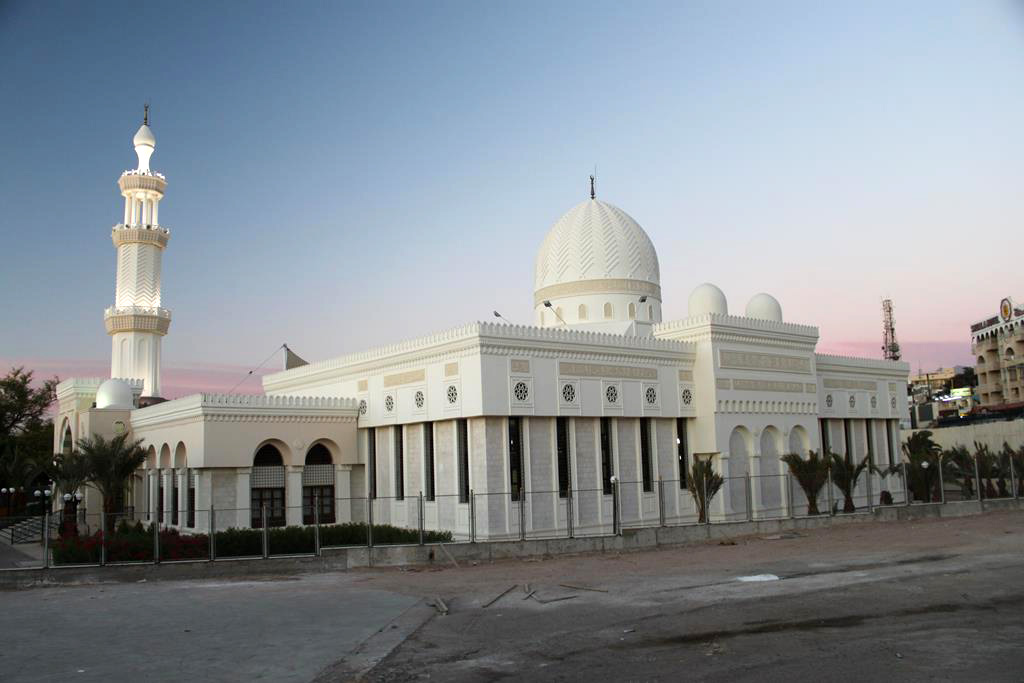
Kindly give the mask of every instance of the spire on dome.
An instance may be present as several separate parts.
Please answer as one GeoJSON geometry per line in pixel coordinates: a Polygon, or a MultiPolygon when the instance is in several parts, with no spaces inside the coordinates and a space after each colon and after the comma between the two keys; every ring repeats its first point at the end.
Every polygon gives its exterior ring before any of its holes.
{"type": "Polygon", "coordinates": [[[590,197],[592,200],[596,198],[595,181],[596,179],[595,175],[590,175],[590,197]]]}
{"type": "Polygon", "coordinates": [[[137,170],[148,173],[150,171],[149,162],[155,148],[155,137],[148,124],[149,105],[147,102],[144,106],[144,119],[143,123],[137,131],[133,138],[133,145],[138,157],[138,165],[137,170]]]}
{"type": "Polygon", "coordinates": [[[144,118],[143,125],[149,126],[148,125],[149,102],[148,104],[148,102],[144,104],[144,118]]]}

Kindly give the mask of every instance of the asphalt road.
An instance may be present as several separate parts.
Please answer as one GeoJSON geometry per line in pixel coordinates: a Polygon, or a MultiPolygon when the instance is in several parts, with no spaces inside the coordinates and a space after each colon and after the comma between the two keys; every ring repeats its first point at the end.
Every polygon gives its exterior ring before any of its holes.
{"type": "Polygon", "coordinates": [[[1024,513],[1008,513],[969,519],[870,526],[880,531],[874,539],[869,529],[836,529],[792,539],[750,539],[739,544],[550,563],[554,571],[520,566],[520,580],[510,571],[488,583],[468,581],[457,587],[433,578],[433,589],[443,593],[452,613],[432,619],[371,672],[369,681],[492,681],[504,678],[535,681],[560,680],[663,681],[935,680],[1024,681],[1024,513]],[[528,579],[535,594],[545,600],[573,595],[571,599],[543,604],[525,597],[523,587],[528,579]],[[514,582],[520,586],[488,608],[482,605],[514,582]],[[743,582],[740,577],[767,574],[778,576],[778,580],[743,582]],[[609,592],[562,587],[562,583],[609,592]]]}

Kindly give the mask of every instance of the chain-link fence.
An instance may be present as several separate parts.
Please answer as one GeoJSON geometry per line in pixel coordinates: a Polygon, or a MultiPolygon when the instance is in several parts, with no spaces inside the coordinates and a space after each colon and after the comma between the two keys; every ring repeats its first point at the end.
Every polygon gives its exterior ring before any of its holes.
{"type": "Polygon", "coordinates": [[[0,568],[161,563],[319,555],[324,549],[461,542],[578,538],[613,535],[632,529],[867,513],[878,507],[921,505],[1017,498],[1024,494],[1024,486],[1013,469],[999,470],[940,461],[936,466],[903,464],[885,469],[866,469],[851,477],[829,475],[803,480],[790,473],[748,474],[724,477],[709,472],[704,481],[682,479],[625,481],[613,479],[598,488],[533,490],[478,493],[471,490],[459,494],[332,498],[307,497],[299,507],[272,503],[255,506],[180,510],[177,516],[167,509],[105,513],[80,506],[43,514],[0,517],[0,568]]]}

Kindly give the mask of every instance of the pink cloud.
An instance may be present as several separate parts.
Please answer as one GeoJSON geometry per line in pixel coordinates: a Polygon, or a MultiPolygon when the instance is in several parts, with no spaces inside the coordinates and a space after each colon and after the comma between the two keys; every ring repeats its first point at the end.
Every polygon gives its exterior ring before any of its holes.
{"type": "MultiPolygon", "coordinates": [[[[264,368],[248,374],[249,368],[227,364],[210,364],[197,363],[182,365],[165,365],[162,370],[162,393],[165,398],[171,399],[195,393],[222,393],[231,391],[235,393],[252,394],[262,393],[261,376],[276,371],[277,368],[264,368]]],[[[72,377],[109,377],[110,367],[108,362],[94,360],[72,359],[0,358],[0,371],[5,373],[9,368],[23,366],[28,370],[33,370],[35,379],[39,381],[56,376],[63,380],[72,377]]]]}

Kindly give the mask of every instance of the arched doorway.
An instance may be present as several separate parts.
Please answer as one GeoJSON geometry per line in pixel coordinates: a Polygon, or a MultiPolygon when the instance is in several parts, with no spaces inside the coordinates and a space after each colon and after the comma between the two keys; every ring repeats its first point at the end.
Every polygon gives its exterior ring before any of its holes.
{"type": "Polygon", "coordinates": [[[768,426],[762,431],[760,439],[760,461],[759,492],[761,511],[765,516],[777,516],[784,513],[782,498],[783,482],[782,463],[780,459],[782,439],[780,432],[773,426],[768,426]]]}
{"type": "Polygon", "coordinates": [[[262,528],[264,509],[266,513],[267,525],[271,527],[286,525],[285,472],[283,458],[279,449],[273,444],[268,443],[259,448],[254,457],[251,475],[251,527],[262,528]]]}
{"type": "Polygon", "coordinates": [[[334,466],[329,449],[322,443],[317,443],[310,448],[306,455],[302,476],[303,494],[303,524],[314,524],[317,520],[315,509],[319,511],[319,523],[335,523],[334,499],[335,483],[334,466]]]}

